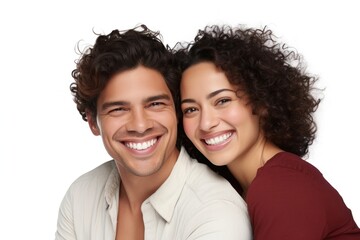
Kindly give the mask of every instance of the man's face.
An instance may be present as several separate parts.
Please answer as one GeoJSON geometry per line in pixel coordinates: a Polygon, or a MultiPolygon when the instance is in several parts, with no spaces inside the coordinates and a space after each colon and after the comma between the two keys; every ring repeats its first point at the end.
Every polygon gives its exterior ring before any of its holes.
{"type": "Polygon", "coordinates": [[[97,122],[90,119],[89,123],[92,130],[95,135],[101,135],[105,147],[107,151],[114,159],[121,174],[130,174],[138,176],[150,176],[165,168],[170,172],[178,156],[178,150],[176,149],[177,127],[177,121],[174,103],[171,93],[166,84],[164,78],[158,71],[141,66],[119,73],[112,77],[100,95],[97,104],[97,122]]]}

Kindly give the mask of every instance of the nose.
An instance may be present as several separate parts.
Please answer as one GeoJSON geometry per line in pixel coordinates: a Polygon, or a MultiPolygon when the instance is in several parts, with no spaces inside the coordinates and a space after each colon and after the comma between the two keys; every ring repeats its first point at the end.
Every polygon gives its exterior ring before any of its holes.
{"type": "Polygon", "coordinates": [[[205,108],[207,109],[202,109],[201,113],[200,122],[200,129],[204,131],[208,131],[215,127],[219,124],[220,121],[219,118],[215,112],[214,113],[211,109],[205,108]]]}
{"type": "Polygon", "coordinates": [[[153,127],[153,123],[152,119],[150,119],[145,109],[135,109],[135,108],[131,110],[130,117],[126,125],[126,130],[132,132],[143,133],[152,128],[153,127]]]}

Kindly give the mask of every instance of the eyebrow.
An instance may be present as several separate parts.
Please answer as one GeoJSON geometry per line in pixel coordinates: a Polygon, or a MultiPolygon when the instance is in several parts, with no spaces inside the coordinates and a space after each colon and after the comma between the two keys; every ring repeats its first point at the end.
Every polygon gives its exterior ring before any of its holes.
{"type": "MultiPolygon", "coordinates": [[[[206,96],[206,99],[210,99],[219,94],[222,92],[227,91],[234,92],[234,91],[230,89],[226,89],[226,88],[224,89],[220,89],[210,93],[206,96]]],[[[193,99],[187,98],[189,99],[185,99],[181,100],[181,104],[186,103],[195,103],[195,100],[193,99]]]]}
{"type": "Polygon", "coordinates": [[[159,100],[171,100],[171,97],[167,94],[159,94],[161,95],[152,96],[145,99],[144,100],[143,102],[145,103],[154,101],[159,100]]]}
{"type": "MultiPolygon", "coordinates": [[[[105,102],[101,107],[101,109],[102,111],[107,109],[108,108],[116,106],[127,106],[131,105],[130,102],[126,101],[115,101],[111,102],[105,102]]],[[[147,103],[159,100],[171,100],[171,97],[167,94],[162,94],[158,95],[152,96],[146,98],[142,101],[144,104],[147,103]]]]}
{"type": "Polygon", "coordinates": [[[104,102],[106,103],[102,104],[101,109],[102,111],[115,106],[126,106],[130,105],[130,103],[126,101],[114,101],[112,102],[104,102]]]}

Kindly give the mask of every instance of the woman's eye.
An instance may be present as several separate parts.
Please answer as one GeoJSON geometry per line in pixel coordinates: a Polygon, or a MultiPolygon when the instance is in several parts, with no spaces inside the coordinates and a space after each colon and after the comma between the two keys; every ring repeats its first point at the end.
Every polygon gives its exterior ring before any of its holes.
{"type": "Polygon", "coordinates": [[[216,103],[216,105],[222,105],[226,104],[226,103],[231,101],[231,99],[229,98],[225,98],[218,100],[216,103]]]}
{"type": "Polygon", "coordinates": [[[192,107],[188,107],[190,108],[187,108],[183,110],[183,114],[190,114],[196,111],[196,108],[192,107]]]}

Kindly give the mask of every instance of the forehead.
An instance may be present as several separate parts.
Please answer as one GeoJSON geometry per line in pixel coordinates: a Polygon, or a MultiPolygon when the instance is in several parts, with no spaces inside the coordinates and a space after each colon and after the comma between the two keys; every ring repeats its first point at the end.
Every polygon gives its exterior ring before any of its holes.
{"type": "Polygon", "coordinates": [[[113,76],[109,81],[99,96],[98,103],[109,101],[128,101],[126,102],[140,101],[146,98],[157,95],[162,95],[167,94],[171,99],[171,93],[168,87],[164,78],[161,73],[155,70],[141,66],[139,66],[134,69],[127,70],[119,73],[113,76]]]}
{"type": "Polygon", "coordinates": [[[202,93],[211,92],[218,90],[219,88],[223,88],[230,89],[234,90],[234,87],[230,83],[227,78],[224,72],[217,68],[214,63],[208,62],[202,62],[194,65],[185,70],[182,76],[181,83],[181,95],[183,96],[191,94],[197,95],[202,93]]]}

